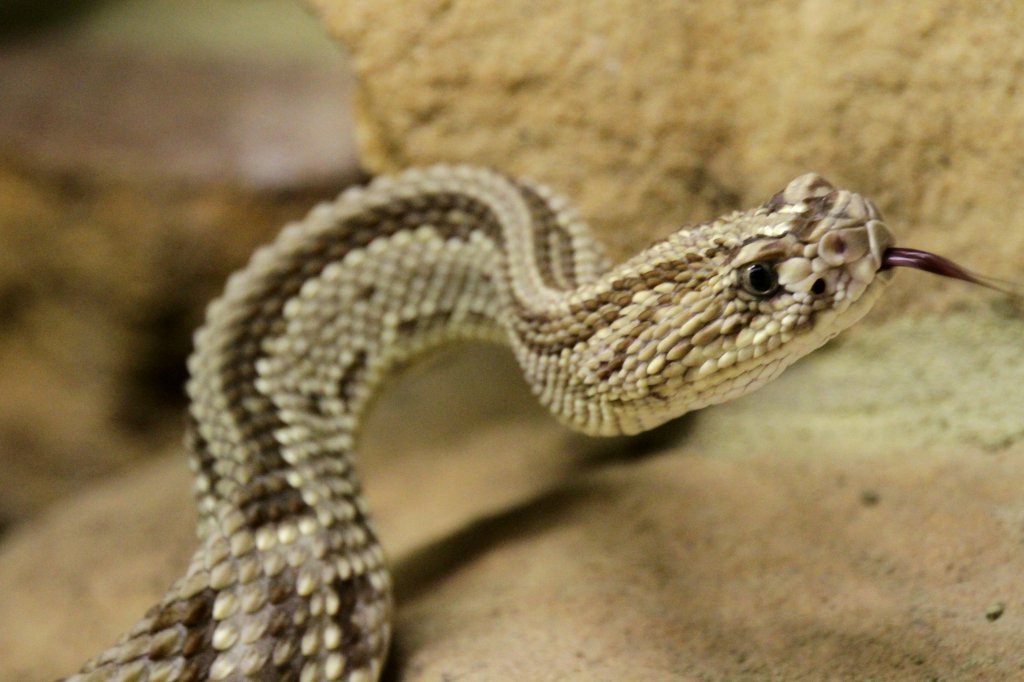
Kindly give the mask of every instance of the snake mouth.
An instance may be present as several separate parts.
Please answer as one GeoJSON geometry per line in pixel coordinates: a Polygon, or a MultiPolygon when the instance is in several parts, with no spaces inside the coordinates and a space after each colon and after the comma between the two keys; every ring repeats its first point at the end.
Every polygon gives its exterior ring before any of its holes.
{"type": "Polygon", "coordinates": [[[921,250],[908,248],[888,247],[883,251],[879,273],[897,267],[906,267],[920,270],[941,276],[961,280],[995,290],[1019,298],[1024,298],[1024,286],[1010,282],[975,273],[942,256],[921,250]]]}

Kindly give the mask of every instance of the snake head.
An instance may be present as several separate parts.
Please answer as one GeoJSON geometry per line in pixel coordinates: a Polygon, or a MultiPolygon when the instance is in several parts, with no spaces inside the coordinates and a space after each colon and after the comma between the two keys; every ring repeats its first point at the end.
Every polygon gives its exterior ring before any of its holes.
{"type": "MultiPolygon", "coordinates": [[[[737,221],[739,231],[746,234],[725,263],[725,279],[732,278],[735,298],[750,311],[777,317],[781,312],[780,331],[790,331],[790,336],[804,332],[828,332],[827,337],[856,321],[876,298],[881,285],[888,283],[892,273],[882,265],[894,239],[875,205],[860,194],[835,188],[820,176],[812,173],[798,177],[762,207],[737,221]]],[[[767,318],[750,317],[752,324],[767,318]]]]}
{"type": "Polygon", "coordinates": [[[861,194],[834,187],[815,173],[796,178],[759,208],[731,213],[704,224],[684,228],[615,269],[600,288],[583,296],[594,305],[582,309],[585,325],[602,325],[577,348],[575,377],[584,401],[602,406],[582,429],[595,434],[634,433],[648,429],[686,412],[739,397],[770,381],[794,362],[827,342],[866,314],[892,278],[895,267],[912,267],[1005,290],[997,281],[974,274],[934,254],[893,246],[893,238],[876,206],[861,194]]]}
{"type": "Polygon", "coordinates": [[[610,291],[597,291],[595,299],[623,302],[615,316],[590,339],[577,373],[588,400],[604,399],[599,433],[636,433],[691,410],[732,399],[757,388],[864,316],[892,277],[891,269],[882,267],[893,240],[876,207],[860,194],[835,188],[815,173],[799,176],[760,208],[736,212],[694,227],[683,229],[618,267],[607,281],[610,291]]]}

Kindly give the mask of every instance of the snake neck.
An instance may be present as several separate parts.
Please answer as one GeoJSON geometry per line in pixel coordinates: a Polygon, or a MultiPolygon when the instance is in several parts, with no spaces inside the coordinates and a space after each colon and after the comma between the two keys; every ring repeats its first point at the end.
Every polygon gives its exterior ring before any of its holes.
{"type": "Polygon", "coordinates": [[[543,189],[487,171],[439,167],[377,180],[367,188],[347,191],[338,201],[318,207],[304,221],[287,227],[275,243],[256,253],[248,267],[230,279],[223,296],[211,305],[206,325],[196,334],[196,349],[189,362],[192,429],[202,492],[218,488],[208,470],[265,459],[292,465],[310,459],[320,447],[329,453],[352,450],[363,413],[390,373],[426,351],[453,340],[472,339],[510,342],[529,374],[536,375],[537,356],[557,354],[566,292],[586,289],[605,271],[604,256],[567,202],[543,189]]]}

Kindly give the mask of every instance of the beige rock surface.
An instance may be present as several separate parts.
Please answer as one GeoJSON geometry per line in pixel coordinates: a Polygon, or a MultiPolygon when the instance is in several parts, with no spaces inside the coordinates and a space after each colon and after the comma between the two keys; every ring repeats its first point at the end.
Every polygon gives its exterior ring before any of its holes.
{"type": "MultiPolygon", "coordinates": [[[[395,567],[399,606],[390,680],[765,680],[769,679],[1010,680],[1024,671],[1020,642],[1024,628],[1024,548],[1024,438],[1018,412],[1024,367],[1006,360],[1020,355],[1020,321],[993,313],[978,312],[861,328],[748,398],[686,418],[645,441],[584,439],[561,430],[533,404],[508,357],[496,351],[463,351],[405,380],[381,402],[367,433],[363,467],[381,531],[395,567]],[[991,621],[985,613],[1001,603],[1002,615],[991,621]]],[[[45,680],[68,670],[130,623],[176,574],[187,560],[191,522],[187,475],[180,455],[171,455],[143,471],[115,480],[19,530],[0,554],[0,584],[19,586],[0,601],[0,679],[45,680]]]]}
{"type": "MultiPolygon", "coordinates": [[[[484,163],[540,179],[573,198],[620,258],[684,223],[711,218],[727,208],[757,204],[799,173],[811,170],[875,198],[904,244],[957,254],[970,264],[1009,276],[1019,271],[1024,245],[1024,102],[1019,85],[1024,79],[1024,4],[1009,1],[975,6],[952,0],[914,0],[898,3],[860,3],[849,0],[684,2],[677,0],[630,1],[422,0],[398,3],[349,0],[307,0],[345,47],[358,76],[358,131],[364,165],[373,173],[440,161],[484,163]]],[[[933,285],[892,295],[889,310],[943,308],[964,289],[933,285]]]]}

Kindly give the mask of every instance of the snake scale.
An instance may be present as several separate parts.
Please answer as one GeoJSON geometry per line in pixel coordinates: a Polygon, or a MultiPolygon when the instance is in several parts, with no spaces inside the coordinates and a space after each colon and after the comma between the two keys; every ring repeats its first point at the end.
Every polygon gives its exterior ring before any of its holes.
{"type": "Polygon", "coordinates": [[[460,166],[439,166],[381,178],[315,208],[230,278],[222,297],[211,304],[190,360],[188,445],[199,512],[199,545],[185,573],[134,627],[68,681],[185,682],[200,680],[273,680],[371,682],[378,679],[389,646],[392,583],[355,468],[353,453],[366,409],[386,377],[424,352],[457,338],[498,341],[509,344],[537,398],[564,424],[590,435],[634,434],[703,406],[731,400],[758,387],[865,315],[890,279],[892,266],[903,265],[973,279],[947,261],[915,250],[891,248],[892,238],[874,205],[859,194],[833,187],[815,174],[801,175],[763,205],[677,231],[629,260],[612,268],[572,205],[543,186],[489,170],[460,166]]]}

